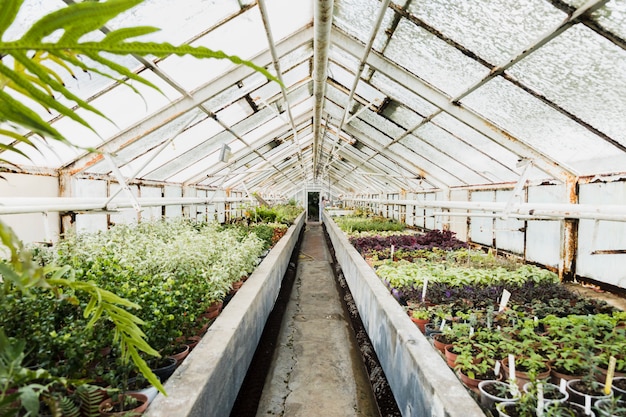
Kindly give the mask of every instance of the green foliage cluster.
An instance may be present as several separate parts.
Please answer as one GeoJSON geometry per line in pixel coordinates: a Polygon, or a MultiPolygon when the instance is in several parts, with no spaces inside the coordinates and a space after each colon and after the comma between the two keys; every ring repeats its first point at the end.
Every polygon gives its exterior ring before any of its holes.
{"type": "Polygon", "coordinates": [[[341,229],[347,234],[352,236],[356,233],[363,232],[387,232],[392,231],[396,232],[403,231],[406,227],[406,225],[400,222],[380,216],[369,217],[353,216],[346,216],[342,217],[335,217],[334,220],[341,229]]]}
{"type": "MultiPolygon", "coordinates": [[[[57,357],[57,365],[73,368],[77,355],[83,354],[89,364],[96,352],[93,340],[111,338],[121,362],[126,363],[130,360],[153,384],[162,390],[162,386],[148,368],[141,354],[158,355],[147,343],[139,326],[144,323],[129,310],[137,310],[139,306],[99,286],[92,278],[107,277],[128,277],[126,258],[104,259],[92,258],[90,266],[79,270],[80,279],[76,279],[70,266],[56,268],[46,261],[45,266],[37,265],[4,223],[0,222],[0,237],[9,254],[9,259],[0,263],[2,290],[0,294],[0,318],[7,324],[11,318],[21,321],[25,328],[32,327],[33,333],[19,334],[20,338],[5,337],[4,328],[0,329],[0,415],[15,415],[18,411],[14,405],[20,403],[27,415],[38,415],[40,402],[48,402],[51,384],[67,385],[67,381],[42,369],[32,371],[24,364],[47,348],[38,341],[54,341],[47,351],[51,356],[68,355],[75,359],[57,357]],[[31,348],[25,349],[24,338],[29,338],[31,348]]],[[[234,63],[248,66],[275,81],[279,81],[264,69],[238,57],[206,48],[187,45],[175,46],[168,43],[142,42],[133,39],[159,30],[152,27],[134,27],[117,29],[102,35],[101,29],[113,18],[144,0],[117,0],[73,2],[41,18],[28,28],[20,39],[10,40],[4,36],[22,8],[24,0],[1,0],[0,5],[0,135],[4,137],[0,150],[25,155],[19,146],[35,147],[35,142],[21,132],[26,131],[61,142],[68,142],[64,136],[41,117],[38,113],[57,113],[93,130],[89,123],[73,109],[78,108],[106,119],[104,114],[66,88],[63,78],[73,76],[76,70],[100,75],[124,84],[137,92],[129,81],[140,83],[159,90],[153,83],[109,59],[108,54],[163,58],[170,54],[230,60],[234,63]],[[26,97],[30,102],[26,106],[17,96],[26,97]]],[[[50,411],[56,416],[61,408],[65,415],[79,415],[75,407],[71,409],[71,404],[49,401],[50,411]]],[[[247,268],[236,262],[233,266],[236,275],[247,268]]],[[[94,415],[93,408],[85,410],[80,405],[80,415],[94,415]]],[[[42,251],[40,260],[47,259],[42,251]]]]}
{"type": "Polygon", "coordinates": [[[246,220],[255,223],[278,223],[286,225],[292,225],[299,214],[302,213],[303,209],[295,204],[295,200],[287,204],[278,204],[271,206],[263,205],[249,208],[246,213],[246,220]]]}
{"type": "MultiPolygon", "coordinates": [[[[125,333],[116,332],[115,323],[109,320],[94,321],[86,312],[93,311],[94,303],[88,292],[81,291],[80,285],[99,287],[104,299],[115,292],[115,301],[125,307],[136,307],[135,316],[128,316],[121,307],[108,312],[114,317],[121,315],[119,320],[130,320],[142,336],[144,352],[165,354],[177,341],[196,334],[203,323],[201,315],[214,301],[222,301],[231,289],[232,284],[253,271],[266,244],[247,228],[237,227],[224,228],[219,225],[178,220],[143,223],[134,226],[118,225],[104,232],[68,236],[50,249],[41,247],[35,251],[34,260],[44,265],[53,263],[64,266],[63,272],[74,271],[72,279],[75,285],[57,293],[33,287],[28,294],[13,291],[6,294],[0,303],[0,325],[9,336],[28,340],[29,345],[22,365],[45,368],[50,374],[73,379],[95,379],[114,387],[120,387],[133,369],[124,358],[127,354],[115,343],[116,338],[122,338],[127,345],[125,333]]],[[[134,352],[143,362],[149,358],[134,352]]]]}
{"type": "Polygon", "coordinates": [[[380,265],[376,271],[379,277],[388,282],[391,287],[399,289],[422,286],[426,280],[430,283],[440,283],[450,287],[499,285],[510,286],[520,286],[528,282],[543,283],[558,283],[558,276],[552,272],[532,265],[518,263],[514,270],[511,263],[505,267],[491,261],[489,255],[479,251],[469,251],[465,249],[459,250],[461,256],[455,256],[455,252],[451,252],[446,261],[434,261],[430,259],[441,259],[441,255],[435,252],[435,256],[416,259],[412,262],[404,261],[393,262],[387,261],[380,265]],[[469,257],[470,252],[473,263],[468,266],[463,265],[463,261],[456,262],[469,257]],[[485,261],[480,261],[481,256],[485,261]]]}

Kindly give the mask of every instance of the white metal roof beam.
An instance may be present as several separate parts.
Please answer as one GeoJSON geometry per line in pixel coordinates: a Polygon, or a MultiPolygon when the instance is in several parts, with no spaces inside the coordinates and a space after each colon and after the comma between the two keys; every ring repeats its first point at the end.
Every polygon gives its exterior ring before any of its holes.
{"type": "MultiPolygon", "coordinates": [[[[383,20],[386,11],[391,0],[382,0],[381,4],[378,10],[377,20],[372,28],[368,41],[363,50],[363,54],[359,62],[359,67],[356,72],[354,78],[348,97],[342,118],[340,119],[338,132],[340,132],[347,120],[353,98],[362,73],[367,61],[368,56],[372,50],[372,47],[383,20]]],[[[333,151],[339,140],[339,136],[337,133],[337,136],[331,147],[324,169],[330,164],[333,151]]],[[[314,168],[317,173],[317,167],[314,167],[314,168]]]]}
{"type": "MultiPolygon", "coordinates": [[[[217,94],[235,84],[239,81],[255,73],[253,69],[246,66],[238,66],[227,74],[209,81],[192,92],[192,97],[185,96],[175,101],[130,127],[108,139],[105,143],[96,149],[101,152],[111,152],[135,142],[145,135],[154,131],[201,104],[217,94]]],[[[281,56],[311,41],[312,37],[312,31],[310,27],[306,27],[287,39],[276,45],[277,51],[281,56]]],[[[98,154],[88,153],[60,169],[72,175],[82,172],[95,163],[99,162],[102,156],[98,154]]],[[[271,64],[271,55],[270,51],[265,51],[250,60],[263,67],[271,64]]]]}
{"type": "Polygon", "coordinates": [[[302,152],[294,121],[293,116],[285,87],[284,85],[282,72],[280,68],[280,61],[275,42],[274,41],[269,21],[265,0],[258,0],[257,4],[258,4],[268,40],[269,47],[272,57],[273,65],[276,72],[276,76],[279,80],[281,84],[280,87],[285,104],[290,124],[294,134],[293,138],[297,148],[297,157],[300,162],[302,171],[306,179],[307,175],[307,172],[302,162],[302,152]]]}
{"type": "MultiPolygon", "coordinates": [[[[562,165],[516,138],[505,132],[487,120],[461,106],[450,102],[449,98],[442,94],[431,86],[395,63],[373,51],[368,58],[367,64],[389,77],[430,103],[438,107],[456,119],[507,149],[520,157],[533,160],[536,166],[554,178],[564,181],[576,175],[572,169],[562,165]]],[[[362,45],[341,31],[334,29],[333,34],[336,43],[353,55],[358,55],[362,49],[362,45]]]]}
{"type": "Polygon", "coordinates": [[[316,178],[316,169],[320,156],[321,141],[323,141],[320,131],[323,109],[330,43],[330,36],[332,25],[333,0],[318,0],[314,2],[314,41],[313,84],[314,109],[313,116],[313,146],[314,150],[313,159],[313,178],[316,178]]]}

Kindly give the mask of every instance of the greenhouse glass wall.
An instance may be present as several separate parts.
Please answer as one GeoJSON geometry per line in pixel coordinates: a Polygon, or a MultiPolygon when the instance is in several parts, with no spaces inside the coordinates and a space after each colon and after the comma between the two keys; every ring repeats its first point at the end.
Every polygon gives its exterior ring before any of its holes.
{"type": "Polygon", "coordinates": [[[182,0],[11,0],[0,2],[0,219],[23,242],[53,244],[70,232],[86,233],[108,230],[114,225],[179,218],[226,223],[243,216],[251,207],[294,201],[314,215],[323,204],[345,209],[364,209],[419,229],[452,231],[462,241],[507,253],[556,272],[563,281],[581,280],[620,294],[626,286],[626,201],[626,2],[619,0],[182,0]]]}

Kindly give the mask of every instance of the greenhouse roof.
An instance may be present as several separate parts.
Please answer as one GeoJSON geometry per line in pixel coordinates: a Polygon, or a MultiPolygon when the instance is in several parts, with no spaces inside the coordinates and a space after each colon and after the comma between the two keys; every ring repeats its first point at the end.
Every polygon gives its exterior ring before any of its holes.
{"type": "MultiPolygon", "coordinates": [[[[40,108],[40,114],[80,149],[51,141],[41,153],[23,144],[13,144],[25,154],[2,152],[0,157],[28,171],[61,173],[90,177],[114,176],[139,181],[289,194],[306,186],[324,185],[339,194],[387,190],[410,191],[516,183],[521,177],[541,181],[563,182],[583,176],[626,174],[626,2],[619,0],[462,0],[412,0],[398,1],[360,0],[183,0],[148,0],[111,21],[103,32],[129,26],[151,25],[163,29],[140,39],[203,46],[238,56],[265,68],[283,82],[282,86],[249,67],[222,60],[173,56],[151,60],[129,57],[111,58],[159,86],[161,92],[131,82],[137,91],[95,73],[79,73],[65,85],[75,94],[101,110],[111,121],[77,109],[96,131],[40,108]]],[[[15,24],[5,33],[4,40],[20,37],[33,21],[73,0],[26,0],[15,24]]]]}

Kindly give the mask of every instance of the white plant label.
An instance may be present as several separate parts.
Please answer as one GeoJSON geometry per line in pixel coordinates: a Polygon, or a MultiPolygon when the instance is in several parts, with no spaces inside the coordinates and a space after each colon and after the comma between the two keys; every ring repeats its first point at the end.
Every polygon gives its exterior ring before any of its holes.
{"type": "Polygon", "coordinates": [[[544,401],[544,393],[543,384],[538,382],[537,387],[537,401],[536,416],[539,417],[543,417],[544,401]]]}
{"type": "Polygon", "coordinates": [[[589,395],[585,395],[585,405],[584,403],[585,413],[586,415],[590,415],[591,413],[591,396],[589,395]]]}
{"type": "Polygon", "coordinates": [[[446,319],[442,319],[441,325],[440,327],[440,331],[444,331],[446,324],[446,319]]]}
{"type": "Polygon", "coordinates": [[[504,311],[509,301],[511,294],[508,290],[504,289],[502,295],[499,307],[499,312],[504,311]]]}
{"type": "Polygon", "coordinates": [[[509,354],[508,356],[509,376],[509,380],[511,380],[513,384],[514,383],[516,379],[515,372],[515,359],[513,354],[509,354]]]}
{"type": "Polygon", "coordinates": [[[422,303],[424,303],[426,299],[427,288],[428,284],[428,277],[425,277],[422,291],[422,303]]]}
{"type": "Polygon", "coordinates": [[[496,377],[497,378],[500,373],[501,368],[501,364],[500,361],[496,361],[495,364],[494,369],[494,373],[496,377]]]}
{"type": "Polygon", "coordinates": [[[562,378],[560,380],[559,390],[563,393],[566,393],[567,389],[566,387],[567,385],[567,380],[562,378]]]}
{"type": "Polygon", "coordinates": [[[474,334],[474,330],[475,332],[473,325],[471,328],[470,326],[469,333],[469,337],[472,337],[474,334]]]}
{"type": "Polygon", "coordinates": [[[393,262],[394,256],[394,245],[391,245],[391,255],[390,257],[393,262]]]}

